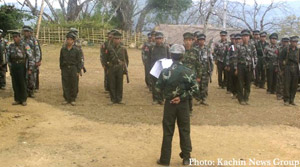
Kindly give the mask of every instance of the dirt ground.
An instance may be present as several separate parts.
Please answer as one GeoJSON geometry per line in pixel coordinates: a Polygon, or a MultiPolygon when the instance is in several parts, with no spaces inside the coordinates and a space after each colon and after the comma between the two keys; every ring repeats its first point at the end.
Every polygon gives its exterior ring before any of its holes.
{"type": "MultiPolygon", "coordinates": [[[[0,92],[0,167],[102,167],[106,166],[125,167],[148,167],[157,166],[155,162],[159,156],[162,138],[162,131],[161,124],[163,106],[151,106],[151,95],[144,84],[144,73],[139,50],[129,50],[130,61],[129,68],[131,84],[126,84],[124,80],[124,99],[126,105],[108,106],[109,99],[103,88],[103,70],[100,64],[98,47],[84,47],[87,72],[80,79],[80,89],[76,107],[60,105],[63,100],[60,73],[58,62],[60,47],[53,45],[43,46],[43,62],[41,70],[41,88],[35,99],[28,99],[28,107],[10,106],[13,101],[10,76],[7,76],[8,82],[7,90],[0,92]]],[[[214,72],[213,81],[209,88],[208,106],[195,106],[192,121],[191,133],[193,149],[192,156],[200,160],[235,159],[248,161],[250,157],[259,160],[272,160],[276,158],[283,160],[300,160],[300,107],[284,107],[282,101],[277,101],[275,96],[266,94],[266,90],[252,88],[249,106],[242,106],[222,89],[217,89],[216,77],[214,72]]],[[[181,161],[178,155],[180,151],[178,134],[177,129],[174,136],[171,166],[181,166],[181,161]]],[[[300,93],[297,94],[296,103],[300,105],[300,93]]]]}

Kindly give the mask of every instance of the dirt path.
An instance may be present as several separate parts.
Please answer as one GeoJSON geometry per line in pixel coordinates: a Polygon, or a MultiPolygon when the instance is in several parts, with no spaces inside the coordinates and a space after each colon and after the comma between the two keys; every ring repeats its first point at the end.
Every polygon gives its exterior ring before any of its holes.
{"type": "MultiPolygon", "coordinates": [[[[99,66],[97,48],[90,48],[85,50],[86,55],[90,55],[91,59],[87,59],[88,73],[80,80],[80,90],[77,107],[59,105],[62,100],[60,77],[57,62],[57,46],[48,46],[43,48],[45,55],[42,71],[41,91],[34,100],[29,99],[27,107],[11,106],[12,94],[9,83],[8,90],[0,92],[0,167],[101,167],[105,166],[126,167],[149,167],[156,166],[155,161],[159,157],[162,137],[161,121],[162,117],[162,106],[151,106],[151,96],[144,86],[142,66],[138,50],[130,50],[131,60],[130,67],[132,83],[125,85],[125,96],[126,106],[107,106],[108,100],[103,92],[102,70],[99,66]]],[[[282,102],[278,102],[274,96],[267,95],[264,90],[253,89],[251,96],[251,105],[246,107],[237,105],[223,90],[217,89],[215,81],[210,87],[209,107],[196,107],[192,121],[192,139],[193,149],[192,156],[200,160],[216,160],[220,158],[229,160],[233,158],[247,160],[252,157],[261,160],[271,160],[278,158],[285,160],[300,160],[300,107],[283,107],[282,102]]],[[[171,166],[180,166],[181,161],[178,156],[179,150],[178,132],[176,130],[173,145],[171,166]]],[[[300,104],[298,96],[296,101],[300,104]]]]}

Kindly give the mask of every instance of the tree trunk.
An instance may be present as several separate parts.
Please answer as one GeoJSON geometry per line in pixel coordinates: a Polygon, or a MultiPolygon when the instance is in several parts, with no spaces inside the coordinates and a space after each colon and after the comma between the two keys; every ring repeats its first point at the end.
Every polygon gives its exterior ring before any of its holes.
{"type": "Polygon", "coordinates": [[[145,20],[145,19],[148,13],[153,9],[155,8],[151,5],[149,4],[146,5],[148,6],[145,6],[140,15],[136,26],[136,32],[142,32],[143,26],[144,28],[145,20]]]}

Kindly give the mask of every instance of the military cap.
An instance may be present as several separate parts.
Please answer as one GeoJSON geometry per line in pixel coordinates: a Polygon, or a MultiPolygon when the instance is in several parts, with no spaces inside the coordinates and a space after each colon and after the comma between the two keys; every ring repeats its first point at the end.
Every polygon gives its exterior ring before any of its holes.
{"type": "Polygon", "coordinates": [[[282,37],[282,41],[285,42],[289,42],[290,40],[290,38],[286,35],[282,37]]]}
{"type": "Polygon", "coordinates": [[[121,38],[122,37],[122,33],[116,30],[113,34],[114,38],[121,38]]]}
{"type": "Polygon", "coordinates": [[[190,32],[186,32],[183,34],[183,38],[186,39],[193,39],[194,38],[194,34],[190,32]]]}
{"type": "Polygon", "coordinates": [[[260,33],[261,38],[262,37],[266,37],[267,36],[267,32],[264,31],[260,33]]]}
{"type": "Polygon", "coordinates": [[[152,36],[150,31],[148,34],[147,32],[147,37],[150,38],[152,36]]]}
{"type": "Polygon", "coordinates": [[[299,37],[297,36],[292,36],[291,38],[290,36],[290,41],[293,42],[298,42],[299,41],[299,37]]]}
{"type": "Polygon", "coordinates": [[[202,32],[199,31],[195,31],[194,33],[194,37],[196,37],[202,32]]]}
{"type": "Polygon", "coordinates": [[[236,33],[238,34],[235,34],[235,39],[241,39],[242,35],[240,33],[236,33]]]}
{"type": "Polygon", "coordinates": [[[156,33],[157,32],[153,30],[152,32],[151,30],[151,35],[155,35],[156,33]]]}
{"type": "Polygon", "coordinates": [[[10,31],[8,32],[12,34],[12,36],[21,36],[21,35],[20,31],[16,31],[12,30],[14,31],[10,31]]]}
{"type": "Polygon", "coordinates": [[[278,34],[276,33],[272,33],[269,37],[269,39],[278,39],[278,34]]]}
{"type": "Polygon", "coordinates": [[[67,33],[66,38],[72,38],[74,41],[76,39],[76,35],[72,32],[68,32],[70,33],[67,33]]]}
{"type": "Polygon", "coordinates": [[[259,35],[260,33],[260,31],[258,30],[254,30],[252,31],[253,35],[259,35]]]}
{"type": "Polygon", "coordinates": [[[33,29],[29,26],[25,26],[27,25],[23,26],[22,30],[25,31],[33,32],[33,29]]]}
{"type": "Polygon", "coordinates": [[[172,45],[170,49],[170,53],[175,54],[184,54],[185,53],[185,49],[183,45],[177,44],[173,44],[175,45],[172,45]]]}
{"type": "Polygon", "coordinates": [[[241,35],[244,36],[250,36],[250,31],[246,29],[245,29],[241,31],[241,35]]]}
{"type": "Polygon", "coordinates": [[[234,34],[230,34],[230,38],[235,38],[235,34],[233,33],[234,34]]]}
{"type": "Polygon", "coordinates": [[[78,30],[75,28],[70,28],[70,32],[74,32],[78,33],[78,30]]]}
{"type": "Polygon", "coordinates": [[[202,33],[200,34],[198,34],[197,39],[199,40],[204,39],[205,40],[206,39],[206,35],[202,33]]]}
{"type": "Polygon", "coordinates": [[[155,38],[163,38],[164,36],[165,35],[161,32],[156,32],[155,34],[155,38]]]}
{"type": "Polygon", "coordinates": [[[222,36],[226,36],[227,35],[227,31],[220,31],[220,35],[222,36]]]}

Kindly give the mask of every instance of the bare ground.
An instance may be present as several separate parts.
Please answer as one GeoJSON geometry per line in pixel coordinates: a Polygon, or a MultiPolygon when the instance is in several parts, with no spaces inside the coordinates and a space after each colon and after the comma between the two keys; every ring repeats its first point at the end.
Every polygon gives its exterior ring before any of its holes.
{"type": "MultiPolygon", "coordinates": [[[[24,167],[32,167],[36,166],[43,167],[68,167],[137,166],[156,166],[155,161],[159,156],[162,137],[161,121],[162,117],[162,106],[151,106],[151,95],[144,85],[144,73],[139,50],[129,50],[130,58],[129,68],[131,84],[124,84],[124,100],[127,105],[107,106],[109,100],[103,89],[103,71],[100,65],[99,56],[99,48],[88,47],[84,48],[86,59],[86,66],[88,71],[80,80],[80,90],[76,107],[59,105],[63,101],[61,85],[60,72],[58,64],[59,46],[51,45],[43,47],[44,58],[41,70],[41,89],[36,99],[29,99],[27,107],[11,106],[13,100],[10,80],[8,76],[8,89],[0,92],[0,166],[7,167],[17,166],[24,167]]],[[[263,160],[276,158],[285,159],[300,159],[300,107],[284,107],[282,101],[277,101],[275,96],[266,94],[265,90],[252,88],[250,100],[251,106],[241,106],[221,89],[217,89],[216,78],[214,75],[213,82],[209,88],[209,107],[195,106],[192,121],[192,139],[193,149],[192,156],[198,159],[214,160],[218,158],[231,159],[243,159],[254,158],[263,160]]],[[[173,146],[172,166],[180,166],[178,136],[176,131],[173,146]]],[[[300,104],[300,97],[298,93],[296,103],[300,104]]]]}

